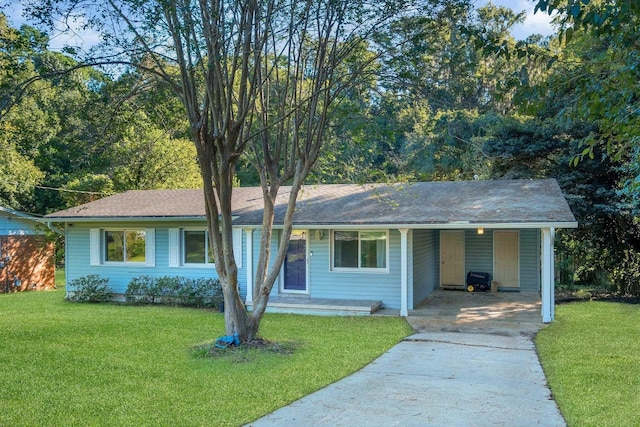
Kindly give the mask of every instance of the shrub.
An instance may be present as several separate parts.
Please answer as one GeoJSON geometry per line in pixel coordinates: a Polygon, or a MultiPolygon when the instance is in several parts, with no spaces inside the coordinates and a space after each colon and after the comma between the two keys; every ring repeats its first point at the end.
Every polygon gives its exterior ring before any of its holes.
{"type": "Polygon", "coordinates": [[[127,304],[135,305],[136,304],[149,304],[154,302],[154,298],[151,292],[155,283],[153,278],[149,276],[141,276],[139,277],[133,278],[129,284],[125,293],[125,300],[127,304]]]}
{"type": "Polygon", "coordinates": [[[178,297],[180,292],[181,282],[181,277],[174,277],[164,276],[156,279],[155,284],[152,288],[152,294],[154,298],[154,301],[167,305],[178,305],[178,297]]]}
{"type": "Polygon", "coordinates": [[[148,276],[141,276],[132,279],[125,293],[126,302],[129,304],[148,304],[157,303],[165,305],[172,305],[194,307],[219,307],[222,299],[222,292],[220,283],[218,279],[204,278],[193,279],[182,277],[175,277],[165,276],[157,278],[152,278],[148,276]]]}
{"type": "Polygon", "coordinates": [[[88,302],[97,303],[110,301],[112,296],[111,291],[107,284],[108,284],[109,278],[102,278],[97,275],[88,275],[72,280],[68,286],[74,290],[67,297],[68,300],[76,302],[88,302]]]}

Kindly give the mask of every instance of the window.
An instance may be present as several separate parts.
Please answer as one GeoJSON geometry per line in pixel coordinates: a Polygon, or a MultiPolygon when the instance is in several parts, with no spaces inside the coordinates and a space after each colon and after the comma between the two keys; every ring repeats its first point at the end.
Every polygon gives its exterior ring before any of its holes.
{"type": "Polygon", "coordinates": [[[184,264],[206,264],[213,263],[213,255],[209,244],[208,233],[203,230],[183,230],[183,260],[184,264]]]}
{"type": "MultiPolygon", "coordinates": [[[[178,268],[183,266],[187,266],[191,268],[204,267],[212,267],[215,262],[207,231],[203,229],[195,229],[169,228],[168,231],[168,266],[178,268]]],[[[242,229],[233,229],[233,249],[236,260],[236,264],[238,268],[242,268],[242,229]]]]}
{"type": "Polygon", "coordinates": [[[387,237],[388,233],[385,231],[333,231],[333,268],[339,269],[343,268],[354,269],[386,269],[388,264],[387,255],[387,237]]]}
{"type": "Polygon", "coordinates": [[[146,262],[146,240],[145,231],[141,230],[123,230],[111,231],[107,230],[105,233],[104,243],[105,241],[105,262],[146,262]]]}

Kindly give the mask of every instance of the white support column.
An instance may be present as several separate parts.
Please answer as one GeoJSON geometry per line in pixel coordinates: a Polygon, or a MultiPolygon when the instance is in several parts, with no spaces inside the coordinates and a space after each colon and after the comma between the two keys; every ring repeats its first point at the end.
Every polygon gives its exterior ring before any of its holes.
{"type": "Polygon", "coordinates": [[[554,294],[554,261],[553,244],[554,230],[551,228],[543,228],[542,233],[541,251],[542,265],[541,277],[542,283],[541,295],[542,303],[541,314],[544,323],[549,323],[553,320],[554,316],[555,295],[554,294]]]}
{"type": "Polygon", "coordinates": [[[408,229],[399,229],[401,236],[401,304],[400,315],[405,317],[408,316],[408,229]]]}
{"type": "Polygon", "coordinates": [[[551,256],[551,266],[550,264],[551,269],[550,274],[552,286],[552,291],[550,295],[551,299],[551,320],[555,320],[555,230],[552,226],[551,231],[551,250],[550,248],[551,256]]]}
{"type": "Polygon", "coordinates": [[[246,305],[253,304],[253,275],[254,271],[253,266],[253,229],[245,229],[246,239],[247,262],[246,269],[246,284],[247,286],[246,305]]]}

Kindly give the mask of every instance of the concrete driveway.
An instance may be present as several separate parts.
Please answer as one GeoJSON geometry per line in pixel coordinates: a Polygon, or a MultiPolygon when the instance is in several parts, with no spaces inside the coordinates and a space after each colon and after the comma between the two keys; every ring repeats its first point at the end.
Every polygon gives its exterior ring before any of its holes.
{"type": "Polygon", "coordinates": [[[369,425],[392,426],[566,426],[549,390],[532,341],[533,334],[542,326],[534,293],[528,301],[522,295],[482,294],[450,293],[437,291],[407,319],[418,333],[407,338],[360,371],[249,424],[253,426],[352,426],[369,425]],[[503,306],[503,315],[496,311],[498,306],[503,306]],[[471,312],[475,313],[473,322],[468,319],[471,312]]]}

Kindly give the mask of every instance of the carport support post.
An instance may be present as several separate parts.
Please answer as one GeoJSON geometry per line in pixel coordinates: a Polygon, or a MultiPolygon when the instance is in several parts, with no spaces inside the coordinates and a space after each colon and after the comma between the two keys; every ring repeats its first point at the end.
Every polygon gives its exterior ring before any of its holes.
{"type": "Polygon", "coordinates": [[[400,316],[408,317],[408,229],[404,228],[398,230],[401,232],[401,301],[400,316]]]}
{"type": "Polygon", "coordinates": [[[555,303],[554,284],[554,240],[555,230],[552,228],[542,228],[542,246],[541,250],[542,260],[542,290],[541,294],[542,304],[542,319],[544,323],[550,323],[554,318],[554,307],[555,303]]]}

